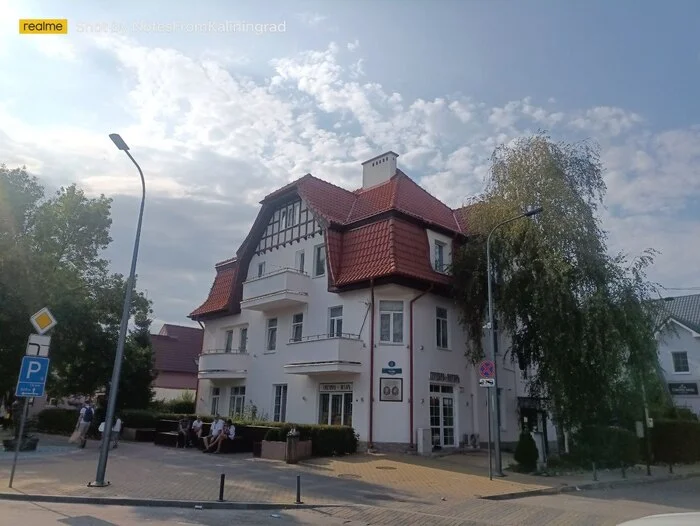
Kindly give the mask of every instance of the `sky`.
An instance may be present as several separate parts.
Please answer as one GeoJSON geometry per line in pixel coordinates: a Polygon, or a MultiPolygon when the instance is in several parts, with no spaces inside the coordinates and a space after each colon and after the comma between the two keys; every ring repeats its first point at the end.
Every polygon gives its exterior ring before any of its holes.
{"type": "Polygon", "coordinates": [[[458,0],[208,1],[204,2],[47,0],[33,1],[0,0],[0,162],[11,167],[25,165],[49,190],[75,182],[91,194],[113,197],[113,242],[107,252],[114,272],[128,273],[140,195],[139,177],[128,159],[109,140],[108,133],[120,133],[143,168],[147,182],[147,199],[138,269],[139,285],[154,303],[156,331],[162,322],[193,324],[185,317],[205,299],[213,280],[215,263],[233,256],[252,224],[263,195],[309,172],[351,190],[361,186],[361,162],[389,149],[399,153],[399,167],[437,197],[455,208],[482,190],[494,147],[542,129],[561,141],[593,140],[600,145],[608,190],[601,215],[611,251],[638,255],[648,247],[660,251],[648,277],[666,287],[668,296],[700,291],[700,59],[700,3],[689,0],[659,1],[458,0]],[[20,35],[19,18],[68,18],[68,35],[20,35]]]}

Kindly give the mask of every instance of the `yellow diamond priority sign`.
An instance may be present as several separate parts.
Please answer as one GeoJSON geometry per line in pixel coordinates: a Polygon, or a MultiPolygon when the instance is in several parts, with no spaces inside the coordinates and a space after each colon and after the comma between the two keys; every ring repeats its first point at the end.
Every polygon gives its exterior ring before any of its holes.
{"type": "Polygon", "coordinates": [[[38,334],[42,335],[48,331],[55,326],[57,322],[49,310],[45,307],[31,316],[30,320],[33,326],[38,333],[38,334]]]}

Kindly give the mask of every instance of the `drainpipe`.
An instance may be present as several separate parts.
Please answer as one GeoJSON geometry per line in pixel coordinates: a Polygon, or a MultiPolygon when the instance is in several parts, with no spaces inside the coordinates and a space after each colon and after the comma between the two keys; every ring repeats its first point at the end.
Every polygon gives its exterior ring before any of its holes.
{"type": "Polygon", "coordinates": [[[414,344],[413,337],[414,331],[413,329],[414,325],[413,306],[416,301],[433,290],[434,285],[431,285],[427,290],[419,294],[410,300],[409,319],[409,383],[410,387],[409,394],[409,421],[410,447],[414,448],[414,437],[413,433],[414,421],[414,375],[413,371],[414,367],[414,344]]]}
{"type": "Polygon", "coordinates": [[[373,448],[373,403],[374,381],[374,345],[375,323],[375,311],[374,288],[374,279],[370,279],[370,307],[371,311],[370,324],[370,382],[369,405],[369,422],[368,445],[369,449],[373,448]]]}

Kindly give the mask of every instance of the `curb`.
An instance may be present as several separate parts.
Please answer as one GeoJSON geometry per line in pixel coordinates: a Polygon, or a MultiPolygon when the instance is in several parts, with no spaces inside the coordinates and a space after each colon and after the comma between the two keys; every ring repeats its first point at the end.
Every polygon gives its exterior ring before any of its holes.
{"type": "Polygon", "coordinates": [[[496,501],[505,500],[512,500],[534,496],[551,495],[589,490],[604,489],[609,489],[642,485],[694,478],[700,477],[700,472],[694,472],[692,473],[668,475],[660,478],[650,478],[628,479],[606,482],[595,482],[577,485],[571,485],[565,484],[558,487],[552,487],[520,492],[510,493],[481,497],[479,499],[496,501]]]}
{"type": "Polygon", "coordinates": [[[44,495],[0,492],[0,500],[15,501],[42,502],[97,505],[120,506],[147,507],[194,508],[207,510],[269,510],[326,508],[340,506],[331,504],[303,504],[246,502],[218,501],[197,501],[162,499],[145,499],[121,497],[97,497],[54,495],[44,495]]]}

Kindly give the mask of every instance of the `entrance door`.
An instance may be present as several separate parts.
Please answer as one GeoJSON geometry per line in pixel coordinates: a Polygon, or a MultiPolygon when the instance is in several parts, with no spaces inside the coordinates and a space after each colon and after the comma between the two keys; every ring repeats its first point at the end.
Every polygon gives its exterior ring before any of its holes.
{"type": "Polygon", "coordinates": [[[321,393],[319,407],[319,424],[328,425],[341,425],[352,426],[352,393],[321,393]]]}
{"type": "Polygon", "coordinates": [[[430,417],[431,433],[433,446],[448,447],[455,447],[454,399],[453,386],[434,384],[430,384],[430,417]]]}

